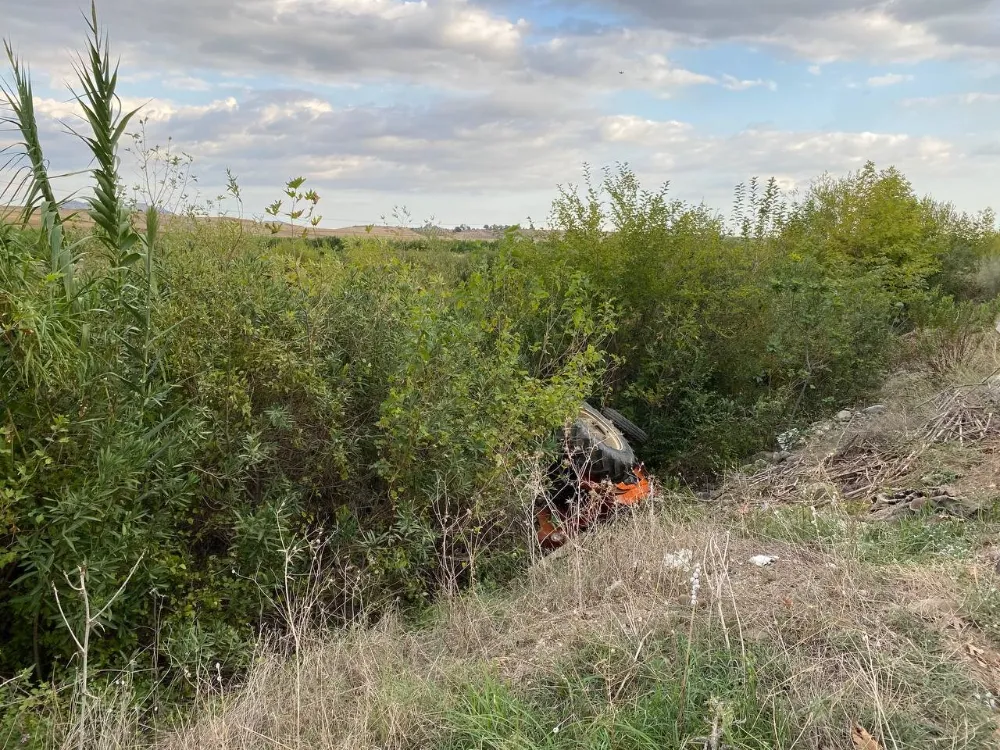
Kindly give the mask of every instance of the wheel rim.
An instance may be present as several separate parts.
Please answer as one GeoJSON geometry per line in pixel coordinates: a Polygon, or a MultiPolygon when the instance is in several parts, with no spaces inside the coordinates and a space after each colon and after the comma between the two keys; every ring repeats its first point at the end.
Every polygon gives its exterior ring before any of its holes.
{"type": "Polygon", "coordinates": [[[622,451],[626,449],[625,439],[613,425],[605,421],[586,411],[581,411],[580,418],[592,426],[596,427],[601,436],[601,441],[614,450],[622,451]]]}

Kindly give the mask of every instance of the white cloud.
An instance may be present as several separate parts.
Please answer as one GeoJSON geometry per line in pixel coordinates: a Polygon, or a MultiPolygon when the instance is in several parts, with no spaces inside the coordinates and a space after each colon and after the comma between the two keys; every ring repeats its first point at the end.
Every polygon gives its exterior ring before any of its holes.
{"type": "MultiPolygon", "coordinates": [[[[504,86],[550,85],[651,90],[666,96],[681,87],[713,82],[713,78],[674,64],[665,53],[679,41],[677,35],[654,29],[613,29],[600,34],[578,33],[533,36],[531,24],[520,18],[511,19],[471,0],[322,0],[156,0],[140,5],[130,0],[102,0],[100,9],[126,70],[174,69],[179,60],[193,68],[233,74],[295,77],[300,82],[324,85],[419,84],[454,90],[477,91],[504,86]]],[[[64,0],[34,0],[13,8],[17,39],[39,65],[62,65],[65,49],[83,38],[79,18],[65,13],[64,0]]],[[[206,81],[171,72],[166,85],[206,91],[206,81]]]]}
{"type": "Polygon", "coordinates": [[[528,28],[527,22],[522,19],[515,23],[491,15],[482,9],[466,7],[454,13],[447,21],[442,31],[442,36],[446,43],[454,44],[458,48],[467,48],[478,51],[485,49],[491,49],[497,53],[504,54],[517,51],[522,41],[522,35],[528,28]]]}
{"type": "MultiPolygon", "coordinates": [[[[474,80],[483,82],[511,67],[526,44],[527,25],[465,0],[439,0],[435,2],[390,0],[155,0],[140,5],[130,0],[101,0],[99,11],[127,68],[173,68],[179,60],[193,68],[273,75],[291,75],[325,83],[372,81],[391,74],[413,82],[433,80],[438,85],[474,80]]],[[[37,59],[60,57],[67,46],[76,48],[84,33],[81,20],[76,13],[66,13],[65,0],[35,0],[5,9],[5,17],[12,17],[16,27],[11,33],[37,59]]]]}
{"type": "MultiPolygon", "coordinates": [[[[206,105],[182,105],[170,100],[160,99],[142,99],[135,97],[120,97],[121,110],[128,111],[139,108],[142,116],[153,122],[166,123],[179,118],[204,116],[215,112],[236,111],[239,107],[237,100],[233,97],[214,101],[206,105]]],[[[60,100],[40,97],[35,97],[34,102],[36,113],[53,120],[72,122],[82,120],[82,111],[78,102],[73,99],[60,100]]]]}
{"type": "MultiPolygon", "coordinates": [[[[646,25],[669,30],[692,39],[774,44],[813,62],[858,59],[893,62],[953,57],[976,57],[994,60],[1000,45],[1000,4],[995,0],[762,0],[752,3],[734,0],[590,0],[612,11],[626,11],[639,16],[646,25]]],[[[554,0],[553,5],[573,10],[576,0],[554,0]]]]}
{"type": "Polygon", "coordinates": [[[930,187],[959,184],[948,197],[977,208],[981,197],[972,187],[984,183],[1000,165],[1000,157],[967,154],[951,140],[900,133],[799,131],[783,129],[748,129],[729,135],[708,135],[687,122],[618,115],[565,116],[561,110],[509,110],[503,101],[441,100],[431,107],[339,108],[306,92],[260,92],[244,100],[223,99],[200,107],[156,103],[163,118],[155,123],[158,132],[169,133],[195,155],[197,171],[206,187],[228,167],[237,172],[250,200],[259,195],[260,205],[279,188],[280,181],[299,172],[334,205],[323,215],[372,220],[378,215],[346,216],[337,207],[341,194],[365,192],[383,213],[396,202],[411,205],[424,212],[450,213],[457,222],[518,221],[527,213],[544,216],[556,184],[577,181],[583,161],[599,165],[629,160],[649,184],[671,179],[680,196],[725,207],[733,185],[753,175],[779,175],[786,185],[802,185],[825,170],[840,174],[874,158],[880,165],[895,164],[930,187]]]}
{"type": "Polygon", "coordinates": [[[163,79],[163,85],[167,88],[184,91],[205,92],[212,89],[212,85],[206,81],[196,77],[180,75],[178,76],[170,77],[163,79]]]}
{"type": "MultiPolygon", "coordinates": [[[[100,0],[131,94],[147,82],[161,84],[169,93],[150,101],[126,97],[125,106],[145,104],[152,138],[169,137],[196,157],[196,169],[209,195],[228,166],[240,176],[249,205],[264,206],[287,177],[302,173],[325,197],[326,224],[374,220],[395,203],[410,203],[416,215],[444,211],[456,222],[513,221],[544,214],[556,183],[576,181],[583,161],[599,165],[628,159],[649,183],[672,179],[681,196],[728,206],[732,185],[754,174],[779,176],[785,186],[801,185],[822,171],[843,172],[874,158],[881,164],[897,163],[918,185],[975,208],[1000,164],[1000,156],[983,135],[928,138],[905,132],[854,132],[835,124],[828,129],[782,126],[785,86],[775,95],[777,124],[772,129],[743,127],[749,117],[734,108],[719,118],[736,132],[705,133],[681,116],[685,91],[698,86],[735,91],[777,87],[769,72],[714,76],[681,64],[680,48],[726,40],[755,46],[777,45],[808,62],[807,72],[818,77],[827,61],[879,59],[883,70],[905,61],[978,54],[990,39],[943,26],[942,15],[917,9],[937,0],[763,0],[751,5],[733,0],[626,0],[614,4],[643,14],[634,27],[573,23],[544,27],[503,12],[510,5],[469,0],[154,0],[141,5],[129,0],[100,0]],[[406,89],[393,105],[367,104],[406,89]],[[628,110],[615,110],[621,92],[630,92],[628,110]],[[635,112],[675,112],[658,118],[636,116],[635,112]]],[[[2,1],[12,35],[40,72],[54,75],[83,36],[78,17],[65,13],[65,0],[2,1]]],[[[53,118],[72,119],[76,105],[42,90],[38,104],[48,157],[60,171],[87,164],[80,144],[61,135],[53,118]]],[[[953,103],[984,104],[998,100],[982,77],[953,103]]],[[[951,20],[978,17],[989,0],[950,0],[951,20]]],[[[872,76],[869,86],[900,83],[895,72],[872,76]]]]}
{"type": "MultiPolygon", "coordinates": [[[[561,95],[556,87],[574,86],[585,87],[589,92],[604,91],[637,90],[668,96],[685,87],[718,83],[714,77],[678,66],[662,51],[671,47],[675,41],[669,34],[624,29],[593,35],[561,35],[526,49],[523,66],[511,82],[521,95],[527,87],[544,87],[543,99],[550,103],[554,97],[560,99],[566,98],[565,88],[561,95]]],[[[501,76],[494,86],[505,79],[501,76]]]]}
{"type": "Polygon", "coordinates": [[[871,87],[884,87],[896,85],[906,82],[912,81],[914,77],[908,74],[887,73],[882,75],[869,77],[866,84],[871,87]]]}
{"type": "Polygon", "coordinates": [[[925,25],[901,21],[883,10],[851,11],[819,18],[795,18],[784,21],[773,30],[744,38],[761,40],[790,50],[801,58],[822,64],[853,59],[889,62],[909,62],[954,56],[961,51],[959,46],[947,43],[928,30],[925,25]]]}
{"type": "Polygon", "coordinates": [[[927,106],[962,105],[999,104],[1000,100],[1000,93],[992,92],[967,92],[956,94],[926,97],[915,97],[902,100],[904,106],[927,106]]]}
{"type": "Polygon", "coordinates": [[[614,116],[603,119],[601,130],[606,139],[629,142],[647,149],[659,158],[668,158],[675,169],[686,170],[704,169],[711,159],[729,159],[754,173],[765,174],[780,173],[791,179],[803,180],[825,171],[846,171],[870,159],[883,163],[898,160],[911,164],[945,166],[959,157],[953,145],[946,140],[930,137],[916,137],[901,133],[792,131],[772,129],[748,129],[729,136],[709,136],[698,132],[689,125],[673,121],[656,121],[627,116],[614,116]]]}
{"type": "Polygon", "coordinates": [[[742,80],[730,75],[726,74],[723,78],[722,84],[724,88],[733,91],[742,91],[757,87],[765,87],[772,91],[777,90],[777,82],[770,80],[766,81],[760,78],[749,80],[742,80]]]}
{"type": "Polygon", "coordinates": [[[615,115],[602,118],[599,129],[602,138],[608,142],[653,143],[681,143],[691,140],[692,130],[690,125],[675,120],[665,121],[655,121],[631,115],[615,115]]]}

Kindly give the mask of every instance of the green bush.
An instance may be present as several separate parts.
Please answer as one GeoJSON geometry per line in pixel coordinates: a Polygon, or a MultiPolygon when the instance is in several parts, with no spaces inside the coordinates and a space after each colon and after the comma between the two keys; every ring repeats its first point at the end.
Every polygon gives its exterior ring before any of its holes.
{"type": "MultiPolygon", "coordinates": [[[[10,542],[4,569],[12,584],[0,601],[11,646],[2,655],[12,666],[31,662],[38,638],[47,659],[61,661],[70,655],[69,637],[59,622],[49,585],[86,560],[95,597],[111,592],[141,553],[145,558],[129,589],[115,607],[104,642],[123,655],[152,643],[156,626],[171,634],[167,649],[180,652],[195,623],[212,657],[232,661],[247,630],[283,583],[290,544],[322,526],[335,534],[329,563],[363,569],[367,596],[418,598],[426,594],[439,564],[438,535],[447,512],[468,511],[467,529],[483,529],[501,513],[513,517],[516,485],[543,441],[590,389],[603,362],[601,352],[586,340],[596,334],[585,293],[577,289],[580,309],[565,308],[571,351],[557,361],[539,360],[519,322],[497,304],[498,288],[513,290],[508,263],[495,263],[453,288],[397,260],[358,268],[338,262],[313,263],[263,251],[254,240],[226,255],[211,227],[195,226],[164,237],[159,270],[161,297],[151,316],[157,335],[157,366],[165,378],[161,393],[143,403],[120,384],[124,377],[99,344],[109,311],[84,305],[74,314],[52,294],[41,261],[8,257],[4,269],[19,268],[23,284],[9,295],[9,320],[39,328],[45,337],[21,335],[25,347],[15,364],[24,368],[22,387],[4,394],[11,411],[3,511],[10,542]],[[93,331],[87,352],[76,340],[86,325],[93,331]]],[[[308,561],[301,553],[292,563],[295,573],[308,561]]]]}
{"type": "MultiPolygon", "coordinates": [[[[88,655],[94,668],[136,662],[181,678],[217,661],[231,669],[244,662],[247,637],[281,616],[317,568],[342,586],[324,591],[322,604],[348,614],[363,602],[420,602],[469,544],[506,553],[529,537],[515,521],[514,502],[524,500],[520,482],[550,435],[593,387],[605,361],[599,346],[607,312],[593,307],[583,284],[551,290],[524,283],[509,261],[471,252],[453,253],[463,267],[414,259],[414,249],[355,243],[330,256],[296,251],[305,241],[274,243],[225,222],[175,218],[160,232],[155,207],[146,217],[146,234],[139,235],[119,194],[100,188],[90,206],[99,230],[86,242],[101,254],[99,262],[82,262],[81,246],[68,244],[55,206],[42,200],[49,182],[32,122],[30,81],[16,75],[12,122],[25,133],[24,156],[32,175],[26,200],[43,227],[5,226],[0,234],[0,362],[3,412],[0,512],[4,545],[0,560],[0,675],[31,666],[49,678],[71,662],[87,601],[71,587],[79,567],[87,568],[87,599],[95,612],[108,603],[136,564],[136,571],[97,627],[88,655]],[[557,322],[561,339],[537,348],[526,308],[557,322]],[[53,585],[67,610],[63,623],[53,585]]],[[[85,90],[91,92],[98,186],[117,185],[116,139],[129,120],[114,109],[114,72],[94,20],[85,90]]]]}
{"type": "Polygon", "coordinates": [[[552,213],[557,232],[548,242],[520,246],[519,262],[541,279],[581,274],[616,312],[617,328],[606,349],[615,363],[600,392],[651,432],[649,458],[661,468],[699,475],[773,444],[776,432],[867,397],[878,385],[892,359],[898,334],[945,319],[955,307],[954,298],[977,296],[973,276],[995,252],[996,232],[993,214],[961,215],[949,206],[916,197],[906,179],[895,169],[880,171],[870,164],[842,179],[821,178],[797,204],[784,203],[774,183],[738,187],[734,218],[728,223],[705,207],[670,199],[666,188],[645,192],[628,166],[607,172],[597,187],[587,178],[586,191],[562,190],[552,213]]]}

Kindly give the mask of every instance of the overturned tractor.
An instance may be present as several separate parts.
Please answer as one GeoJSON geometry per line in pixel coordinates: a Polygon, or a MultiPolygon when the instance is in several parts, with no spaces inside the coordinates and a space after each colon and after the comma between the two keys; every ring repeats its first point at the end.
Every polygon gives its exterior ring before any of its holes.
{"type": "Polygon", "coordinates": [[[537,499],[535,515],[537,538],[542,549],[548,551],[563,545],[572,536],[615,514],[625,508],[632,507],[651,495],[651,484],[643,464],[638,461],[629,439],[638,444],[647,441],[646,433],[618,412],[608,407],[600,411],[584,403],[574,420],[563,432],[563,453],[559,460],[550,465],[548,476],[548,492],[537,499]]]}

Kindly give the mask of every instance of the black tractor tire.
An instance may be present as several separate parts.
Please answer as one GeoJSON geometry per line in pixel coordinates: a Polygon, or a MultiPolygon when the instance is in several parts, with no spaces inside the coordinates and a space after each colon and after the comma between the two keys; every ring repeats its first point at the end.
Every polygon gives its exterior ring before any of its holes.
{"type": "Polygon", "coordinates": [[[636,457],[625,437],[609,419],[588,404],[584,404],[577,417],[567,431],[567,436],[571,453],[575,464],[596,479],[607,478],[613,481],[622,481],[627,477],[636,463],[636,457]]]}
{"type": "Polygon", "coordinates": [[[610,407],[605,407],[601,410],[603,415],[609,419],[628,439],[639,444],[645,443],[649,438],[648,434],[643,430],[616,410],[610,407]]]}

